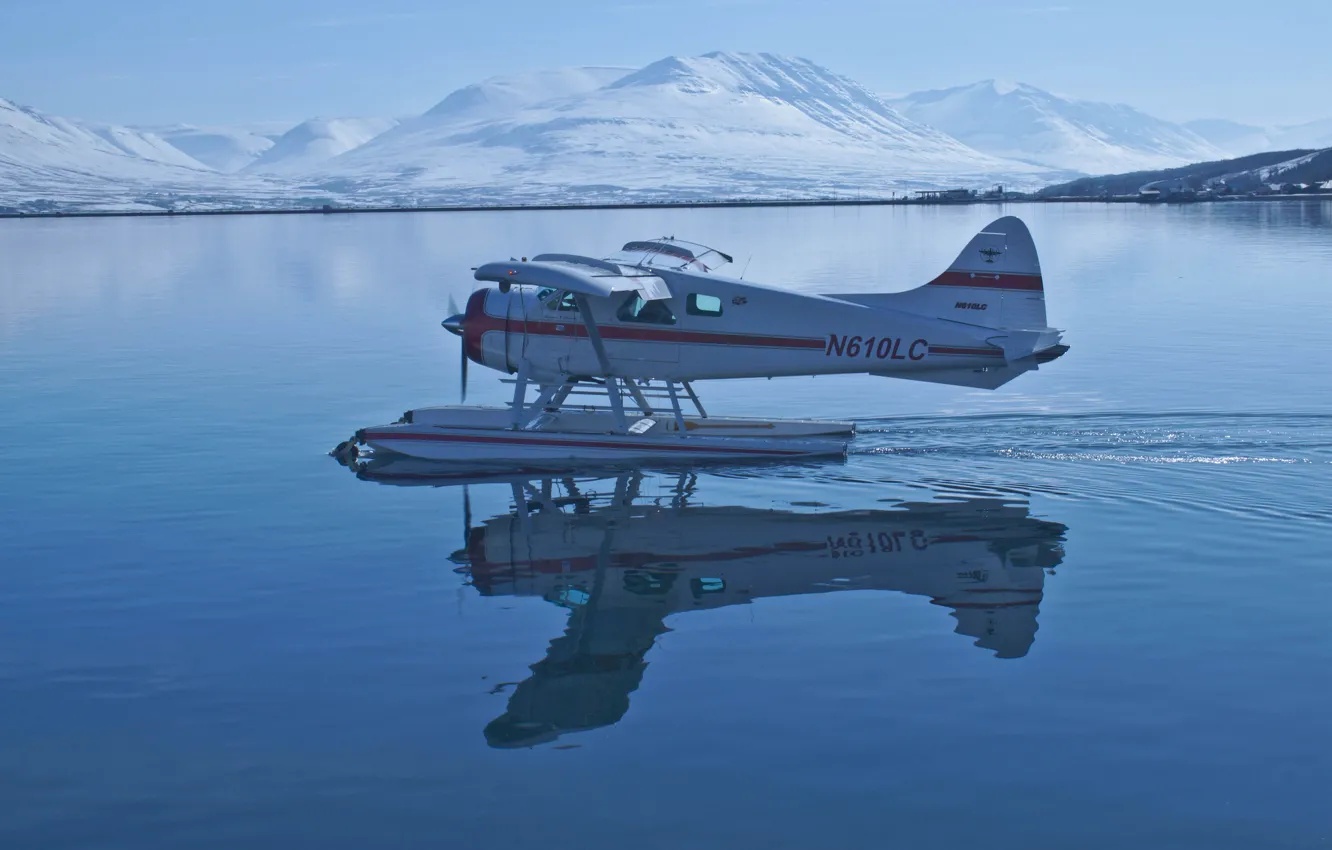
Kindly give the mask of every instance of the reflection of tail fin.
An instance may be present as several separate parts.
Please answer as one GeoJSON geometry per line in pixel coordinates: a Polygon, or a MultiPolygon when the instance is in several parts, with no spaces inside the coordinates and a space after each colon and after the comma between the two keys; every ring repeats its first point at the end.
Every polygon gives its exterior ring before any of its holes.
{"type": "Polygon", "coordinates": [[[974,645],[994,652],[996,657],[1008,659],[1025,657],[1032,645],[1039,626],[1037,619],[1040,595],[1038,592],[1030,603],[988,608],[959,608],[952,613],[958,622],[954,632],[976,638],[974,645]]]}

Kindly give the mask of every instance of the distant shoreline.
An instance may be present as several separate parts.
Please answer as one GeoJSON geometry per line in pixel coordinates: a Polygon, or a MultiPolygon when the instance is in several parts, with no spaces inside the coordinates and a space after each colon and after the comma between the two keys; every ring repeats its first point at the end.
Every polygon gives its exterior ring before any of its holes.
{"type": "Polygon", "coordinates": [[[0,219],[21,219],[278,215],[319,215],[393,213],[489,212],[666,209],[768,207],[899,206],[953,206],[982,204],[1051,203],[1134,203],[1149,206],[1165,205],[1170,206],[1200,203],[1231,203],[1251,201],[1332,200],[1332,192],[1218,197],[1179,202],[1165,201],[1144,202],[1136,196],[1095,197],[1091,196],[976,198],[958,199],[879,198],[868,199],[854,198],[616,202],[570,203],[433,205],[429,206],[346,206],[197,210],[108,210],[29,212],[0,212],[0,219]]]}

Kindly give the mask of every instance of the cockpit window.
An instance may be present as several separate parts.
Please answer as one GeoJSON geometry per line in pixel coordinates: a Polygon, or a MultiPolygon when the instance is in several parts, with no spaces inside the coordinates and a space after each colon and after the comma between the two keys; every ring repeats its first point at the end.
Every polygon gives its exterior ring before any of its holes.
{"type": "Polygon", "coordinates": [[[665,300],[644,301],[640,294],[636,293],[625,301],[617,313],[617,318],[621,321],[665,325],[676,325],[676,318],[670,309],[665,300]]]}
{"type": "Polygon", "coordinates": [[[542,287],[537,290],[536,296],[538,300],[543,302],[556,291],[554,288],[548,287],[542,287]]]}
{"type": "Polygon", "coordinates": [[[717,317],[722,315],[722,303],[720,298],[711,295],[692,293],[687,298],[686,306],[688,315],[717,317]]]}

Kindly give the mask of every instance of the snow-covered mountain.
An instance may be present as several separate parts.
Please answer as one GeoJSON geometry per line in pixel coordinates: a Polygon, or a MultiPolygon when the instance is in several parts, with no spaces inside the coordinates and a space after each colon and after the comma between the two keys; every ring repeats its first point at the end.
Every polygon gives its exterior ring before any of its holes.
{"type": "Polygon", "coordinates": [[[590,66],[558,69],[492,77],[479,83],[456,90],[421,116],[416,123],[420,126],[445,123],[458,124],[475,121],[500,119],[536,104],[595,91],[633,72],[635,68],[590,66]]]}
{"type": "Polygon", "coordinates": [[[1234,156],[1239,156],[1275,149],[1271,135],[1267,128],[1224,119],[1202,119],[1186,122],[1182,125],[1214,146],[1234,156]]]}
{"type": "Polygon", "coordinates": [[[496,77],[459,89],[419,116],[401,120],[352,118],[310,119],[274,138],[260,128],[175,126],[150,131],[64,120],[0,100],[0,206],[34,209],[119,205],[222,206],[629,200],[885,195],[919,188],[982,187],[998,182],[1014,188],[1033,188],[1086,173],[1120,172],[1226,158],[1231,146],[1251,144],[1255,129],[1273,146],[1308,147],[1332,144],[1332,121],[1275,130],[1201,121],[1194,130],[1153,118],[1129,107],[1066,99],[1029,86],[984,83],[884,100],[853,81],[806,60],[765,54],[714,53],[698,57],[669,57],[639,69],[588,67],[496,77]]]}
{"type": "Polygon", "coordinates": [[[1241,156],[1266,151],[1305,149],[1321,149],[1332,147],[1332,118],[1295,125],[1280,125],[1268,127],[1245,124],[1222,119],[1206,119],[1188,122],[1184,126],[1206,139],[1214,145],[1235,156],[1241,156]]]}
{"type": "Polygon", "coordinates": [[[219,173],[176,148],[155,134],[126,127],[86,123],[54,116],[0,98],[0,206],[27,209],[105,209],[151,208],[169,204],[175,206],[253,206],[279,203],[285,194],[281,186],[219,173]]]}
{"type": "Polygon", "coordinates": [[[144,127],[138,129],[155,134],[192,158],[218,171],[228,173],[237,171],[249,164],[274,145],[275,140],[289,127],[204,127],[184,124],[159,127],[144,127]]]}
{"type": "Polygon", "coordinates": [[[160,182],[193,183],[207,176],[209,169],[153,134],[120,127],[79,123],[0,99],[0,206],[16,204],[32,198],[74,197],[93,202],[131,193],[146,185],[160,182]]]}
{"type": "Polygon", "coordinates": [[[562,72],[558,95],[542,101],[528,84],[484,85],[456,92],[425,115],[327,163],[320,176],[328,185],[355,185],[361,194],[452,192],[465,197],[499,190],[512,197],[547,199],[554,196],[646,197],[789,196],[835,192],[877,194],[918,187],[1003,181],[1036,184],[1047,169],[1001,160],[975,151],[943,133],[905,118],[858,84],[806,60],[763,54],[712,53],[701,57],[670,57],[592,88],[612,73],[562,72]],[[500,110],[494,93],[514,96],[500,110]]]}
{"type": "Polygon", "coordinates": [[[93,173],[141,175],[163,166],[207,171],[207,166],[195,160],[156,135],[126,127],[78,122],[47,114],[0,98],[0,162],[4,162],[6,172],[18,168],[59,170],[64,169],[93,173]]]}
{"type": "Polygon", "coordinates": [[[391,118],[315,118],[306,121],[289,130],[244,169],[249,172],[272,174],[294,174],[306,171],[362,145],[398,125],[398,120],[391,118]]]}
{"type": "Polygon", "coordinates": [[[1276,149],[1293,149],[1297,148],[1320,149],[1332,147],[1332,117],[1297,125],[1290,125],[1278,127],[1272,136],[1276,149]]]}
{"type": "Polygon", "coordinates": [[[1155,118],[1128,106],[1065,98],[1025,84],[1007,84],[989,80],[955,88],[918,92],[889,101],[909,118],[936,127],[972,147],[992,155],[1095,174],[1168,167],[1187,163],[1226,158],[1228,153],[1180,125],[1155,118]]]}

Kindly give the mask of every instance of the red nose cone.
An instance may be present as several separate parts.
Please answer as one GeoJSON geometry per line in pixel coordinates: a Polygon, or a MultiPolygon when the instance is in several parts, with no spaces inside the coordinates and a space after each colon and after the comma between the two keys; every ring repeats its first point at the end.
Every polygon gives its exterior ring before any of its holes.
{"type": "Polygon", "coordinates": [[[462,330],[463,347],[466,358],[480,365],[484,365],[482,357],[482,336],[485,331],[493,328],[488,327],[491,323],[485,313],[485,303],[488,289],[478,289],[469,296],[463,315],[462,330]]]}

